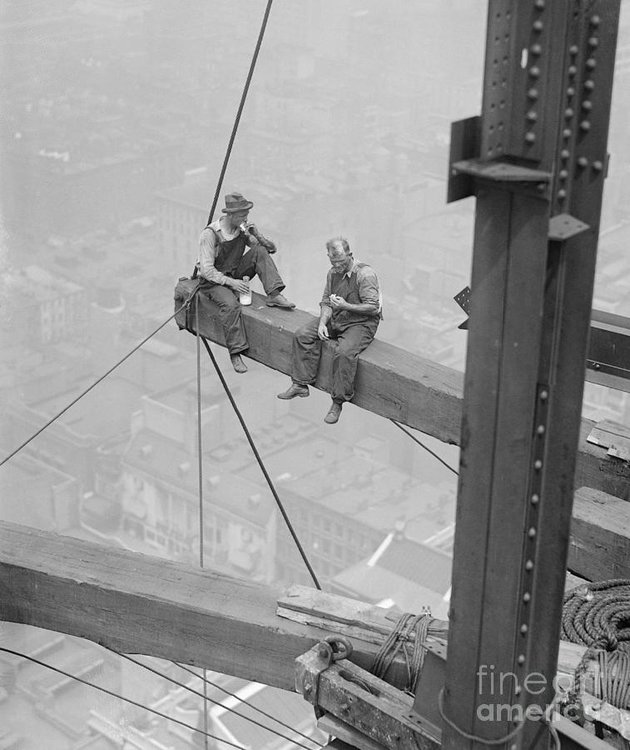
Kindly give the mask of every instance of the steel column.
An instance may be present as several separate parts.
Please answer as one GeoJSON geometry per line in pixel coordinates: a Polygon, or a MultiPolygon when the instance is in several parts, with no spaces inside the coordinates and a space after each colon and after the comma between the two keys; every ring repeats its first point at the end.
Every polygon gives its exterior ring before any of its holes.
{"type": "MultiPolygon", "coordinates": [[[[448,655],[443,699],[445,748],[483,748],[487,740],[499,741],[498,747],[548,747],[550,734],[537,713],[552,701],[566,560],[603,183],[619,0],[490,0],[483,104],[479,136],[480,154],[463,154],[451,166],[454,184],[461,174],[471,176],[477,200],[471,310],[467,359],[448,655]]],[[[458,179],[450,194],[459,199],[469,181],[458,179]]]]}

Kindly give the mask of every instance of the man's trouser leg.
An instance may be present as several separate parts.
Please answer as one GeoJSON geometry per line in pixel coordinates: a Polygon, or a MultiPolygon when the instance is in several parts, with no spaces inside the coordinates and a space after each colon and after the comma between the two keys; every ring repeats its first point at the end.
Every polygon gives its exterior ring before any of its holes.
{"type": "Polygon", "coordinates": [[[245,275],[251,278],[256,275],[260,278],[262,284],[266,295],[270,296],[280,292],[285,288],[285,284],[280,276],[274,261],[271,257],[266,249],[260,245],[254,245],[243,255],[233,277],[242,279],[245,275]]]}
{"type": "Polygon", "coordinates": [[[351,325],[341,331],[333,332],[336,337],[338,346],[333,356],[332,369],[332,386],[331,395],[333,400],[340,403],[351,400],[354,394],[354,384],[358,363],[358,355],[370,344],[374,337],[380,320],[376,317],[373,321],[351,325]]]}
{"type": "Polygon", "coordinates": [[[240,353],[248,349],[248,344],[241,313],[241,307],[238,299],[231,289],[226,286],[203,282],[201,288],[202,293],[206,294],[219,307],[219,318],[223,327],[227,348],[230,354],[240,353]]]}
{"type": "Polygon", "coordinates": [[[315,319],[296,330],[292,343],[292,369],[291,374],[293,382],[305,385],[315,383],[320,358],[322,341],[318,338],[318,330],[319,320],[315,319]]]}

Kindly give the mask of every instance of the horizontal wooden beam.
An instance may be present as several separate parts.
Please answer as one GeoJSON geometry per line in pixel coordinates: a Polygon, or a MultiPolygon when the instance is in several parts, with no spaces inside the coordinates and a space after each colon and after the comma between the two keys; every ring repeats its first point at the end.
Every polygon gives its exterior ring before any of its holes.
{"type": "Polygon", "coordinates": [[[595,581],[619,578],[630,579],[630,503],[589,488],[580,488],[575,492],[568,561],[567,566],[570,571],[590,581],[595,581]]]}
{"type": "MultiPolygon", "coordinates": [[[[401,348],[376,339],[359,358],[354,404],[384,417],[393,419],[447,443],[459,444],[463,390],[463,373],[408,352],[401,348]]],[[[291,344],[295,329],[314,317],[302,310],[289,311],[266,307],[264,298],[254,293],[252,306],[244,309],[244,320],[250,346],[247,356],[285,374],[290,374],[291,344]]],[[[589,444],[586,439],[595,424],[583,419],[578,453],[575,486],[593,488],[630,501],[630,463],[607,456],[605,449],[589,444]]],[[[199,295],[200,335],[222,346],[225,342],[214,304],[204,295],[199,295]]],[[[316,386],[325,392],[330,390],[330,360],[332,345],[326,344],[316,386]]],[[[197,283],[185,278],[178,283],[175,292],[175,309],[179,310],[197,283]]],[[[179,326],[194,331],[194,305],[188,316],[183,310],[175,317],[179,326]]]]}
{"type": "MultiPolygon", "coordinates": [[[[205,668],[290,690],[294,689],[294,660],[324,638],[322,629],[278,617],[275,610],[282,591],[166,560],[8,523],[0,523],[0,620],[26,624],[88,639],[121,652],[147,655],[205,668]]],[[[365,668],[371,666],[379,646],[354,639],[353,661],[365,668]]],[[[401,661],[399,679],[405,680],[404,666],[401,661]]]]}
{"type": "MultiPolygon", "coordinates": [[[[447,443],[457,443],[459,439],[463,374],[376,339],[360,357],[353,403],[360,407],[428,433],[447,443]]],[[[265,297],[253,293],[253,305],[243,309],[245,326],[250,347],[247,356],[285,374],[290,374],[292,340],[294,332],[315,316],[300,310],[288,311],[265,306],[265,297]]],[[[199,298],[200,334],[212,341],[225,346],[223,331],[217,317],[217,307],[202,293],[199,298]]],[[[330,382],[332,343],[328,343],[323,347],[322,362],[316,384],[317,388],[330,392],[330,382]]],[[[175,294],[176,311],[188,296],[195,282],[185,280],[178,283],[175,294]]],[[[188,317],[188,328],[195,331],[194,302],[188,317]]],[[[180,327],[187,327],[186,316],[183,312],[175,318],[180,327]]]]}

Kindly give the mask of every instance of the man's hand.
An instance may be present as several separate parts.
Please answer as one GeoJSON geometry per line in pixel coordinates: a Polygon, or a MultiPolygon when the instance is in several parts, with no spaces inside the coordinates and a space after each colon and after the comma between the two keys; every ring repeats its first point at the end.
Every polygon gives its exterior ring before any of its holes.
{"type": "Polygon", "coordinates": [[[327,326],[325,323],[320,322],[318,326],[318,337],[322,340],[327,340],[330,338],[327,326]]]}
{"type": "Polygon", "coordinates": [[[348,304],[343,297],[333,294],[331,294],[329,298],[331,306],[333,310],[343,310],[348,309],[348,304]]]}
{"type": "Polygon", "coordinates": [[[241,279],[230,279],[226,283],[236,292],[239,294],[247,294],[249,291],[249,284],[241,279]]]}

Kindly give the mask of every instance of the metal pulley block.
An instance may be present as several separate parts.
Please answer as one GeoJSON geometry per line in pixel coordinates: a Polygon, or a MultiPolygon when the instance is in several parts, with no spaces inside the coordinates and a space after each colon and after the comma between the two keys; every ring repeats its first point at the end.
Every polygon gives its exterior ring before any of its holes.
{"type": "Polygon", "coordinates": [[[396,688],[353,663],[349,658],[352,654],[352,644],[346,637],[333,635],[326,638],[296,660],[295,690],[314,706],[319,728],[331,734],[354,747],[370,750],[400,750],[411,747],[423,750],[436,750],[440,747],[439,740],[425,731],[409,718],[413,707],[413,697],[396,688]]]}

